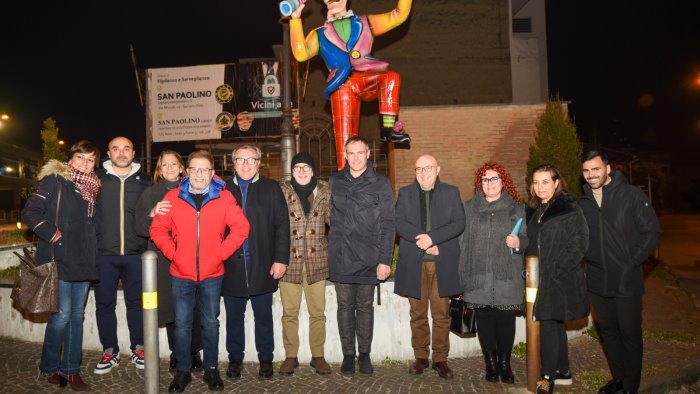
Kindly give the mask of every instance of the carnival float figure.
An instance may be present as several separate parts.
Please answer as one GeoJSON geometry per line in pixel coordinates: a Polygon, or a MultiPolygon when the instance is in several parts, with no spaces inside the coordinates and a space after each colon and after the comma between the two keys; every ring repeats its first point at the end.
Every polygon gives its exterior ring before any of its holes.
{"type": "Polygon", "coordinates": [[[411,140],[409,135],[404,132],[402,123],[397,121],[399,107],[400,77],[398,73],[388,70],[388,64],[373,57],[371,51],[374,37],[385,33],[397,27],[407,19],[412,5],[412,0],[399,0],[396,8],[389,12],[382,14],[359,16],[347,9],[347,0],[322,0],[327,8],[327,21],[304,37],[301,15],[305,1],[296,0],[290,22],[290,36],[292,52],[297,61],[302,62],[310,59],[320,52],[329,70],[324,96],[331,100],[338,168],[342,169],[345,165],[344,144],[348,138],[358,135],[360,107],[360,101],[370,101],[378,99],[382,126],[380,141],[390,143],[409,144],[411,140]]]}

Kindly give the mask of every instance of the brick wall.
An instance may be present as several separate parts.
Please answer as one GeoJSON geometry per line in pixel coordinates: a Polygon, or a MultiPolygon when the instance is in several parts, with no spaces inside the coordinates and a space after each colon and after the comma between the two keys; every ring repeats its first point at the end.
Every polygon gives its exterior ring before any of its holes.
{"type": "Polygon", "coordinates": [[[412,138],[410,149],[395,149],[390,154],[394,164],[394,182],[395,190],[413,181],[415,177],[414,170],[415,160],[422,154],[429,153],[436,157],[441,168],[440,179],[459,187],[463,201],[473,196],[474,173],[481,164],[488,161],[496,161],[502,163],[510,173],[521,197],[526,197],[526,164],[529,153],[529,147],[534,141],[537,119],[544,110],[545,104],[531,105],[491,105],[439,107],[402,107],[401,116],[412,138]]]}

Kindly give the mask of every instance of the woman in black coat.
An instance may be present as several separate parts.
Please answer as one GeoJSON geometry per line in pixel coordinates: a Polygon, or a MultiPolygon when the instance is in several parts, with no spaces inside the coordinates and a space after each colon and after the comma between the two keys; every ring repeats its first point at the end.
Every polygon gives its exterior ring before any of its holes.
{"type": "Polygon", "coordinates": [[[99,160],[99,150],[90,142],[82,140],[71,146],[68,163],[51,160],[43,166],[38,176],[39,181],[21,213],[21,219],[39,238],[36,259],[40,265],[54,259],[57,263],[59,276],[59,311],[51,314],[46,329],[39,369],[41,374],[48,377],[48,382],[64,387],[68,382],[73,390],[82,391],[90,390],[90,386],[83,381],[80,372],[82,352],[84,310],[89,287],[89,281],[98,279],[96,262],[97,242],[93,219],[95,211],[95,201],[100,189],[100,182],[93,169],[99,160]]]}
{"type": "MultiPolygon", "coordinates": [[[[161,201],[167,192],[178,187],[185,168],[183,160],[177,152],[170,150],[165,150],[159,155],[154,174],[154,184],[143,192],[137,204],[135,229],[138,235],[149,238],[149,230],[154,217],[158,214],[166,214],[172,205],[169,201],[161,201]]],[[[177,361],[172,351],[175,343],[174,328],[175,320],[172,297],[170,269],[170,263],[157,248],[152,241],[149,241],[149,250],[156,251],[158,256],[157,267],[158,307],[159,326],[165,326],[167,334],[169,347],[171,351],[170,362],[170,371],[175,372],[177,361]]],[[[191,349],[192,355],[192,371],[202,370],[202,363],[199,352],[202,348],[200,317],[197,309],[193,316],[193,323],[191,349]]]]}
{"type": "Polygon", "coordinates": [[[551,165],[542,165],[534,169],[529,204],[527,211],[527,233],[530,244],[526,250],[526,255],[539,256],[539,284],[533,310],[533,317],[540,322],[541,352],[541,378],[537,384],[537,393],[553,393],[555,383],[562,385],[572,384],[569,366],[567,337],[563,321],[580,319],[588,315],[588,303],[583,269],[581,261],[588,246],[588,227],[582,212],[574,197],[566,193],[566,184],[559,171],[551,165]]]}

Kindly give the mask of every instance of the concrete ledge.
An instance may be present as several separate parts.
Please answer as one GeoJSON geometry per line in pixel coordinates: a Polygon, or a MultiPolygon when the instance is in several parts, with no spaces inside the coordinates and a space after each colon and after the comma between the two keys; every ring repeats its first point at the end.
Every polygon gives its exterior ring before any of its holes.
{"type": "MultiPolygon", "coordinates": [[[[377,361],[388,358],[394,360],[409,360],[414,358],[411,342],[409,307],[407,299],[393,294],[393,281],[381,285],[381,305],[375,305],[374,334],[372,349],[372,358],[377,361]]],[[[0,321],[0,335],[38,343],[43,342],[47,315],[24,316],[12,306],[10,297],[11,287],[2,286],[0,290],[0,316],[6,317],[0,321]]],[[[336,296],[334,287],[331,283],[326,289],[326,310],[327,326],[325,356],[330,362],[341,362],[343,357],[337,327],[337,319],[336,296]]],[[[96,326],[94,293],[91,288],[89,293],[85,313],[83,349],[102,350],[96,326]]],[[[450,333],[450,357],[464,357],[481,353],[477,337],[462,338],[450,333]]],[[[282,306],[278,291],[273,297],[273,317],[275,324],[275,362],[284,359],[281,324],[282,306]]],[[[118,336],[122,353],[128,352],[130,346],[123,295],[120,290],[117,297],[118,336]]],[[[299,335],[301,344],[298,355],[301,361],[309,361],[311,356],[308,346],[308,315],[305,302],[303,298],[299,319],[299,335]]],[[[245,315],[246,335],[246,350],[245,361],[258,361],[255,346],[252,308],[248,307],[245,315]]],[[[219,361],[226,361],[228,357],[225,344],[225,308],[221,300],[219,361]]],[[[159,333],[160,356],[164,358],[170,355],[165,328],[160,328],[159,333]]],[[[525,318],[519,317],[516,321],[516,330],[515,343],[525,342],[525,318]]],[[[584,328],[568,331],[569,339],[580,336],[584,328]]]]}

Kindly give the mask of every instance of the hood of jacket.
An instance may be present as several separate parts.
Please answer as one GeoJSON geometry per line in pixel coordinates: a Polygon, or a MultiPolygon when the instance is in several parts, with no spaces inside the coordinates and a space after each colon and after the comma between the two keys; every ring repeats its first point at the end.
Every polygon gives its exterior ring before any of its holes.
{"type": "MultiPolygon", "coordinates": [[[[103,167],[106,173],[109,174],[119,177],[114,171],[114,167],[112,162],[110,161],[112,160],[108,160],[104,162],[103,163],[103,167]]],[[[136,162],[132,162],[129,174],[128,173],[127,178],[133,175],[139,171],[141,167],[141,165],[140,164],[136,162]]]]}
{"type": "Polygon", "coordinates": [[[62,177],[67,180],[72,182],[72,177],[70,168],[67,164],[54,159],[52,159],[43,165],[38,175],[38,179],[40,180],[48,176],[56,175],[62,177]]]}

